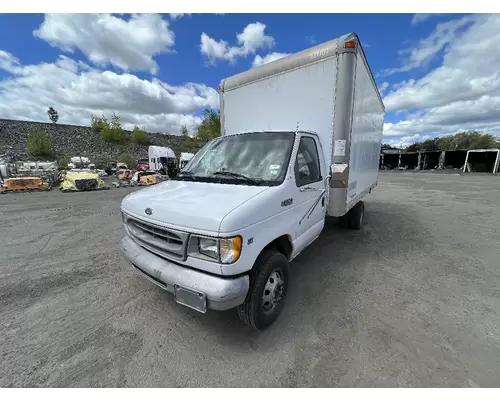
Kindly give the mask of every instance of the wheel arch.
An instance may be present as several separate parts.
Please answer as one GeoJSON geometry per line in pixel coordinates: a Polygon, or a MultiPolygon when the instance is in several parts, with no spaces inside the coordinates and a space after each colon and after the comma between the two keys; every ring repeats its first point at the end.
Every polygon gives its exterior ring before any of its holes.
{"type": "Polygon", "coordinates": [[[289,261],[293,251],[293,246],[292,241],[290,236],[285,234],[275,239],[266,245],[263,249],[261,253],[266,250],[271,250],[273,249],[283,254],[289,261]]]}

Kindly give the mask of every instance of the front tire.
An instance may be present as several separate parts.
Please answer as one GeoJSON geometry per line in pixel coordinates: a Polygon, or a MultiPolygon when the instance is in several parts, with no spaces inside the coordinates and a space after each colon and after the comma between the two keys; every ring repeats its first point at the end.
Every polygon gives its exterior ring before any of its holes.
{"type": "Polygon", "coordinates": [[[263,330],[274,323],[283,310],[289,282],[289,263],[286,257],[276,250],[266,250],[258,257],[250,278],[250,288],[244,303],[238,307],[238,313],[241,320],[246,324],[257,330],[263,330]]]}

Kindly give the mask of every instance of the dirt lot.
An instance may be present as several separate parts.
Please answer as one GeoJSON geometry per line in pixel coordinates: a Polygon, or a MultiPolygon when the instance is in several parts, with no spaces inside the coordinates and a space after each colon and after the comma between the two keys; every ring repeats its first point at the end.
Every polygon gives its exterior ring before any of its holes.
{"type": "Polygon", "coordinates": [[[0,386],[364,386],[444,386],[449,387],[498,386],[500,373],[500,231],[500,179],[489,175],[416,174],[383,172],[378,189],[366,199],[366,228],[360,232],[340,230],[331,220],[321,237],[292,263],[292,279],[287,306],[277,323],[264,333],[253,332],[240,323],[235,312],[199,314],[176,304],[169,295],[129,269],[116,248],[123,231],[119,213],[120,199],[133,189],[114,189],[102,192],[62,194],[58,192],[1,195],[0,203],[0,386]]]}

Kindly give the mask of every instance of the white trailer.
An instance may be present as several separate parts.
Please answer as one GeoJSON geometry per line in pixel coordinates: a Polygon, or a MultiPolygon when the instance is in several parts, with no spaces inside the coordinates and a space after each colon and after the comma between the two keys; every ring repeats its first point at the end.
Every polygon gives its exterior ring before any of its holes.
{"type": "Polygon", "coordinates": [[[179,159],[179,169],[183,169],[187,164],[194,156],[194,154],[192,153],[185,152],[181,152],[179,159]]]}
{"type": "Polygon", "coordinates": [[[340,217],[341,226],[361,229],[364,212],[363,198],[377,185],[384,116],[384,106],[357,35],[350,34],[223,80],[220,86],[221,136],[206,144],[176,177],[168,181],[129,195],[123,200],[121,208],[126,234],[121,243],[122,254],[138,272],[172,294],[177,302],[198,311],[237,309],[242,321],[256,329],[264,329],[273,323],[282,311],[288,288],[290,262],[320,235],[327,215],[340,217]]]}
{"type": "Polygon", "coordinates": [[[172,149],[168,147],[154,146],[149,146],[148,152],[149,162],[149,169],[152,171],[158,171],[163,168],[167,169],[167,164],[173,162],[170,160],[175,160],[176,156],[172,149]]]}

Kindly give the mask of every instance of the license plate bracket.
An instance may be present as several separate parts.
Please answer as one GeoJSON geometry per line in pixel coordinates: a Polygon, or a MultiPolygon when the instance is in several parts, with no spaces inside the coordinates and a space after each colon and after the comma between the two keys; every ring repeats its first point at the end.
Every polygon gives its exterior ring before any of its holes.
{"type": "Polygon", "coordinates": [[[180,285],[174,285],[174,297],[176,302],[180,304],[193,309],[201,313],[206,313],[207,308],[207,304],[206,295],[203,293],[179,286],[180,285]]]}

